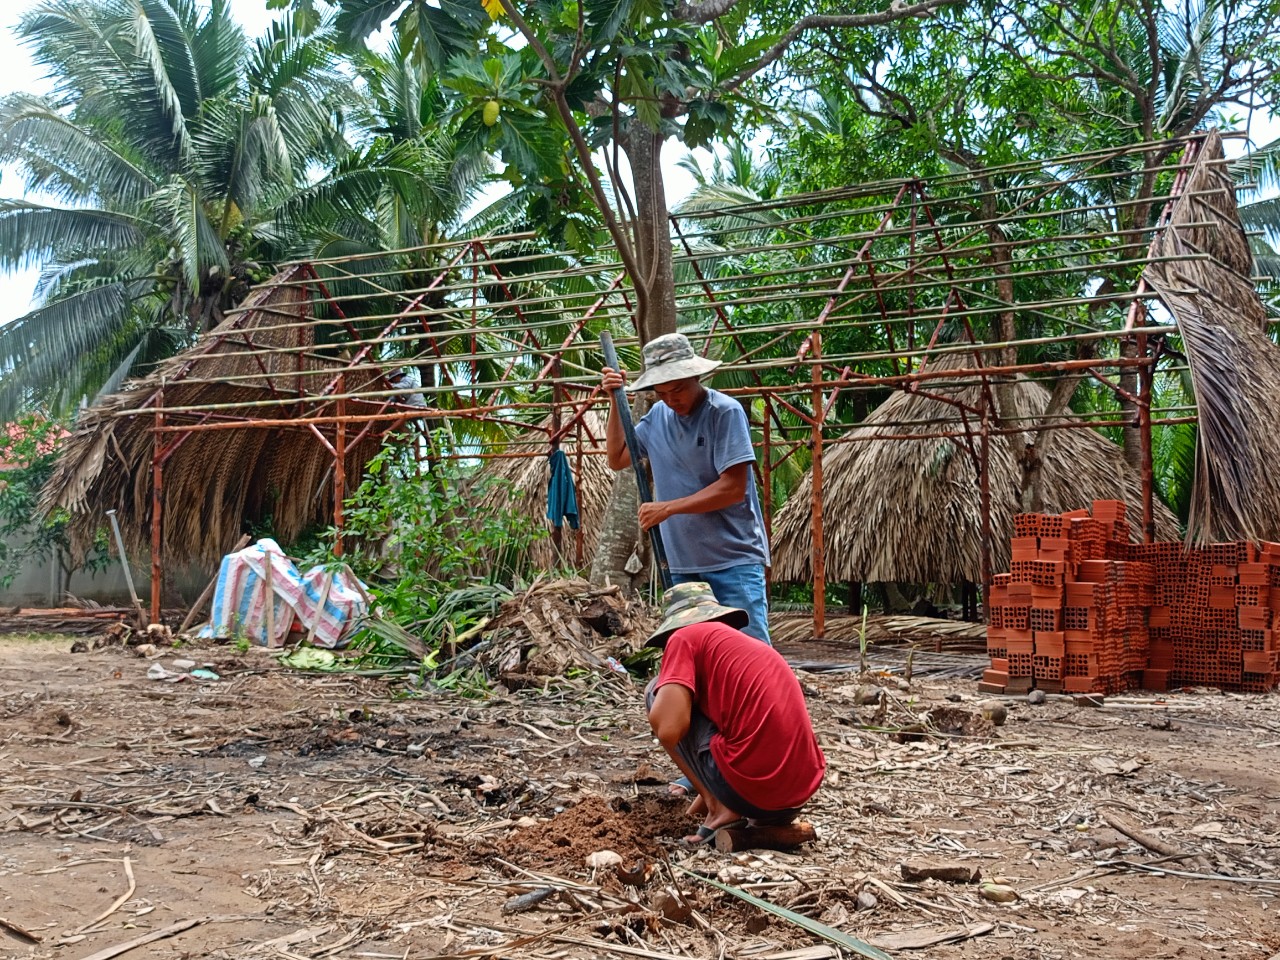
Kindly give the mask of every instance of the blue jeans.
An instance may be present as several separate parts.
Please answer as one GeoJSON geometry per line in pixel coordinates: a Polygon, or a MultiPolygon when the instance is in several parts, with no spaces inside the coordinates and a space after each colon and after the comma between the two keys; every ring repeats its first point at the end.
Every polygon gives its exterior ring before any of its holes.
{"type": "Polygon", "coordinates": [[[768,622],[768,607],[764,566],[757,564],[744,564],[713,572],[672,573],[673,583],[681,583],[702,581],[709,584],[716,599],[720,604],[745,610],[749,616],[749,621],[743,632],[770,645],[768,622]]]}

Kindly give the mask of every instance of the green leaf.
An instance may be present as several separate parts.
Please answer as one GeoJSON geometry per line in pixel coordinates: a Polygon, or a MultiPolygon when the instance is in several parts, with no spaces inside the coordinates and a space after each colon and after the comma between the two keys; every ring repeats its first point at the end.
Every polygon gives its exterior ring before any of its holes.
{"type": "Polygon", "coordinates": [[[403,4],[403,0],[339,0],[338,5],[339,11],[334,25],[340,34],[361,41],[379,29],[403,4]]]}
{"type": "Polygon", "coordinates": [[[564,159],[562,143],[555,134],[555,130],[544,117],[513,115],[504,112],[500,120],[501,131],[500,142],[504,158],[515,165],[526,178],[560,175],[564,159]]]}
{"type": "Polygon", "coordinates": [[[21,93],[0,100],[0,159],[22,164],[28,172],[26,180],[29,190],[51,193],[61,201],[81,201],[93,193],[128,202],[142,200],[155,186],[155,182],[135,159],[125,155],[121,145],[105,140],[99,132],[76,123],[61,112],[53,101],[21,93]]]}
{"type": "MultiPolygon", "coordinates": [[[[582,0],[586,22],[590,28],[591,40],[597,44],[604,44],[615,38],[623,24],[631,14],[633,7],[633,0],[582,0]]],[[[576,28],[576,21],[565,25],[571,28],[576,28]]]]}
{"type": "Polygon", "coordinates": [[[141,242],[148,224],[143,219],[126,214],[94,209],[65,209],[17,200],[0,200],[0,264],[10,269],[24,268],[61,249],[104,250],[131,246],[141,242]]]}
{"type": "Polygon", "coordinates": [[[687,116],[683,130],[683,137],[685,144],[692,148],[708,144],[727,126],[730,115],[727,106],[723,103],[698,99],[690,102],[687,116]]]}

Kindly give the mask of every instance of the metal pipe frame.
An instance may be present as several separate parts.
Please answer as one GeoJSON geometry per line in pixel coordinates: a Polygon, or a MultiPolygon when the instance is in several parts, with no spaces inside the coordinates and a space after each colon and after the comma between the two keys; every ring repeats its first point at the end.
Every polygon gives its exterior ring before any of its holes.
{"type": "MultiPolygon", "coordinates": [[[[983,514],[985,606],[990,577],[990,446],[994,438],[1019,432],[1135,425],[1128,419],[1056,422],[1023,429],[1001,422],[991,385],[1011,377],[1084,373],[1135,404],[1143,451],[1144,536],[1154,536],[1151,431],[1155,425],[1194,421],[1194,417],[1155,418],[1151,404],[1161,336],[1177,329],[1148,324],[1145,281],[1104,298],[1107,304],[1129,303],[1125,327],[991,344],[978,340],[971,319],[1010,310],[1041,312],[1066,306],[1084,309],[1098,299],[1080,296],[1036,303],[969,307],[962,291],[968,284],[1056,272],[1064,268],[999,273],[971,260],[979,253],[971,244],[987,221],[968,221],[948,241],[934,211],[929,185],[974,182],[946,179],[894,181],[879,187],[895,196],[881,204],[794,218],[792,224],[812,224],[839,216],[878,216],[871,231],[762,247],[760,252],[860,242],[831,288],[798,290],[774,283],[772,296],[724,295],[722,278],[708,279],[681,223],[699,218],[672,216],[673,230],[697,279],[680,287],[698,291],[701,300],[681,307],[711,312],[713,323],[703,334],[704,352],[718,339],[735,344],[738,368],[755,383],[724,392],[762,400],[763,455],[759,478],[765,493],[766,530],[772,529],[772,484],[776,469],[805,444],[811,450],[815,637],[825,630],[825,572],[822,479],[826,446],[876,439],[948,438],[964,445],[976,468],[983,514]],[[955,408],[958,425],[867,436],[832,436],[863,425],[831,422],[842,390],[911,391],[955,408]],[[1128,338],[1137,342],[1138,356],[1032,363],[990,362],[987,353],[1024,346],[1128,338]],[[811,320],[744,325],[734,321],[732,310],[775,301],[801,302],[820,296],[823,304],[811,320]],[[823,353],[823,330],[879,325],[889,349],[844,355],[823,353]],[[976,405],[926,387],[934,379],[954,384],[971,378],[982,388],[976,405]],[[763,371],[809,365],[808,383],[764,384],[763,371]],[[749,359],[792,336],[803,338],[793,355],[764,362],[749,359]],[[1133,397],[1100,372],[1137,368],[1139,392],[1133,397]],[[937,369],[930,360],[958,352],[971,353],[974,362],[956,369],[937,369]],[[884,258],[873,256],[878,241],[904,236],[909,248],[884,258]],[[958,318],[968,338],[964,343],[940,344],[943,327],[958,318]],[[918,295],[930,289],[946,290],[941,303],[920,304],[918,295]],[[860,373],[854,364],[886,364],[893,374],[860,373]],[[869,286],[846,295],[862,266],[869,286]],[[869,302],[871,313],[846,315],[854,302],[869,302]],[[787,396],[808,393],[809,411],[788,400],[787,396]],[[933,324],[923,347],[916,328],[921,321],[933,324]],[[887,301],[889,293],[906,296],[906,310],[887,301]],[[747,346],[746,336],[767,335],[764,346],[747,346]],[[804,429],[808,440],[788,441],[787,433],[804,429]]],[[[320,275],[324,267],[393,295],[358,268],[360,257],[294,263],[277,284],[303,290],[296,320],[260,329],[298,329],[296,346],[258,346],[245,328],[255,310],[245,308],[137,406],[119,415],[153,417],[152,492],[152,616],[158,620],[162,566],[164,466],[194,433],[230,429],[306,429],[333,457],[333,517],[341,553],[348,453],[374,432],[390,433],[410,421],[463,417],[542,435],[551,450],[570,434],[576,435],[575,472],[581,477],[582,457],[601,452],[584,444],[585,413],[603,401],[592,371],[566,356],[593,353],[583,335],[592,319],[615,324],[632,307],[621,271],[600,291],[573,295],[569,301],[592,298],[559,346],[543,346],[537,330],[566,322],[547,301],[516,297],[502,268],[532,257],[495,258],[483,239],[431,246],[449,255],[423,289],[393,293],[405,303],[371,338],[361,334],[341,306],[353,295],[334,296],[320,275]],[[217,379],[267,385],[259,401],[165,406],[165,385],[209,383],[193,375],[200,363],[240,339],[259,374],[217,379]],[[446,357],[427,318],[442,311],[423,305],[431,293],[467,293],[470,325],[447,334],[470,338],[470,352],[446,357]],[[326,303],[355,352],[346,360],[316,352],[303,334],[318,322],[309,306],[326,303]],[[387,371],[408,366],[440,370],[429,387],[392,389],[387,371]],[[422,338],[425,333],[435,358],[378,358],[379,346],[422,338]],[[268,355],[294,353],[294,391],[282,394],[269,372],[268,355]],[[413,395],[452,395],[464,401],[459,408],[406,406],[398,400],[413,395]],[[498,382],[477,382],[481,360],[508,360],[498,382]],[[551,401],[520,400],[519,388],[551,386],[551,401]],[[478,336],[496,335],[514,344],[511,349],[481,351],[478,336]],[[534,355],[543,360],[531,381],[514,375],[534,355]],[[480,287],[496,283],[507,299],[482,303],[480,287]],[[470,383],[455,384],[449,368],[469,364],[470,383]],[[485,317],[509,311],[514,322],[486,327],[485,317]],[[316,391],[306,385],[314,376],[328,381],[316,391]],[[412,323],[422,331],[399,332],[412,323]]],[[[1035,218],[1030,207],[1067,183],[1122,175],[1092,172],[1044,186],[1019,202],[1000,222],[1035,218]]],[[[1196,141],[1188,141],[1172,188],[1158,225],[1136,231],[1157,236],[1167,223],[1172,200],[1184,193],[1196,141]]],[[[499,459],[546,454],[507,450],[495,453],[479,450],[440,458],[499,459]]],[[[602,272],[595,267],[546,272],[545,279],[602,272]]],[[[819,202],[812,197],[780,200],[778,209],[819,202]]],[[[838,196],[870,198],[875,191],[861,186],[838,196]]],[[[1090,156],[1095,167],[1118,155],[1113,151],[1090,156]]],[[[1168,143],[1141,147],[1156,156],[1168,143]]],[[[747,272],[728,282],[751,281],[758,276],[747,272]]],[[[578,535],[576,560],[582,562],[582,535],[578,535]]]]}

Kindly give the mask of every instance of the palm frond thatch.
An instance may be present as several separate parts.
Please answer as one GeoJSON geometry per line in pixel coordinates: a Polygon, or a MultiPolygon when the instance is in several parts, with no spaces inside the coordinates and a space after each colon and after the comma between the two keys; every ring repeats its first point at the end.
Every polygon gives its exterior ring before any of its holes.
{"type": "MultiPolygon", "coordinates": [[[[111,508],[116,510],[126,539],[134,550],[149,551],[152,510],[152,465],[155,443],[154,419],[144,415],[119,416],[122,411],[135,410],[162,387],[164,407],[247,404],[225,412],[239,418],[284,419],[290,409],[275,402],[282,397],[314,395],[346,365],[314,348],[313,327],[288,327],[289,321],[310,316],[311,302],[298,267],[291,267],[252,292],[243,305],[245,311],[221,323],[192,348],[163,363],[148,377],[127,383],[124,389],[82,412],[45,489],[42,504],[45,511],[63,507],[70,513],[73,548],[86,549],[111,508]]],[[[334,457],[306,426],[164,433],[166,445],[184,437],[163,467],[163,556],[173,564],[194,561],[212,567],[249,526],[269,525],[278,540],[289,544],[313,524],[326,524],[331,515],[334,457]]],[[[348,444],[345,461],[347,477],[358,477],[381,446],[382,434],[373,428],[361,442],[348,444]]],[[[381,407],[350,399],[347,413],[374,413],[381,407]]],[[[353,442],[363,424],[351,429],[353,442]]]]}
{"type": "MultiPolygon", "coordinates": [[[[903,423],[929,424],[920,433],[964,430],[959,411],[950,403],[917,393],[898,392],[889,398],[842,442],[830,447],[823,461],[824,547],[827,579],[834,581],[935,583],[982,582],[982,521],[978,466],[961,438],[886,439],[904,436],[903,423]]],[[[1132,515],[1141,517],[1141,483],[1119,447],[1091,429],[1060,429],[1043,434],[1040,446],[1044,509],[1052,513],[1087,507],[1095,499],[1123,499],[1132,515]]],[[[1019,512],[1022,474],[1011,437],[993,436],[990,449],[991,545],[993,570],[1008,569],[1014,515],[1019,512]]],[[[812,578],[811,473],[807,474],[773,524],[773,578],[780,581],[806,581],[812,578]]],[[[1001,414],[1011,419],[1037,417],[1045,411],[1051,392],[1031,379],[1019,377],[1006,392],[1014,408],[1001,414]]],[[[959,385],[941,379],[929,383],[928,393],[949,396],[971,408],[981,403],[981,387],[969,378],[959,385]]],[[[1178,537],[1177,520],[1160,502],[1155,503],[1157,534],[1162,539],[1178,537]]],[[[964,353],[932,361],[931,369],[965,365],[969,359],[964,353]]]]}
{"type": "MultiPolygon", "coordinates": [[[[478,480],[495,479],[503,482],[488,487],[477,505],[477,515],[487,515],[499,509],[512,510],[523,516],[536,528],[549,529],[550,525],[545,516],[550,467],[546,456],[489,459],[479,473],[478,480]]],[[[583,455],[580,470],[574,473],[581,528],[584,536],[583,556],[588,565],[597,546],[615,475],[602,455],[583,455]]],[[[563,543],[560,557],[550,537],[534,540],[525,559],[529,566],[538,570],[550,570],[574,565],[576,533],[566,525],[563,529],[563,543]]],[[[584,412],[582,436],[584,450],[603,449],[605,424],[595,411],[584,412]]],[[[548,443],[540,440],[512,442],[502,453],[546,453],[548,443]]],[[[570,431],[561,443],[571,465],[576,467],[576,431],[570,431]]],[[[541,426],[549,426],[549,418],[541,426]]]]}
{"type": "Polygon", "coordinates": [[[1267,314],[1251,279],[1252,255],[1239,215],[1219,136],[1215,132],[1206,138],[1183,192],[1171,211],[1169,225],[1153,245],[1153,259],[1143,274],[1177,320],[1192,377],[1199,415],[1199,444],[1188,521],[1189,542],[1280,540],[1280,445],[1275,424],[1275,399],[1280,390],[1280,349],[1267,335],[1267,314]]]}

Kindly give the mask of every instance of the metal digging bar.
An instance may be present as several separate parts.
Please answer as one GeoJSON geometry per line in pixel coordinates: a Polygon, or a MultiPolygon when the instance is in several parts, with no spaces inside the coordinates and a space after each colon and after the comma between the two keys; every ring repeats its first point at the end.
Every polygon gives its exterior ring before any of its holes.
{"type": "MultiPolygon", "coordinates": [[[[625,441],[635,475],[641,503],[651,502],[653,498],[646,472],[636,452],[637,444],[629,407],[624,389],[618,388],[613,391],[613,399],[623,428],[625,441]]],[[[673,583],[659,528],[655,525],[649,529],[654,559],[658,566],[664,591],[671,588],[673,583]]],[[[620,369],[618,359],[610,333],[604,330],[600,335],[600,341],[607,365],[614,370],[620,369]]]]}

